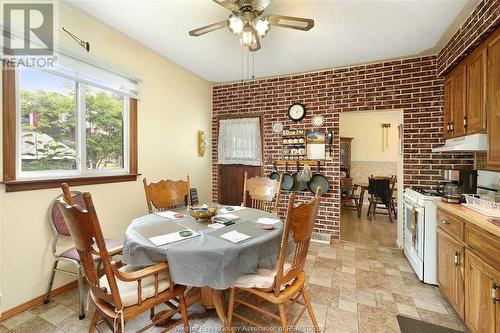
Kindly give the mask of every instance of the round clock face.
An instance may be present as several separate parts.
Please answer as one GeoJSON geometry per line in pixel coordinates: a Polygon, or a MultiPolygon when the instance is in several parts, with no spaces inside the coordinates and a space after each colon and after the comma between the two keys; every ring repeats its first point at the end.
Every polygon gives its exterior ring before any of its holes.
{"type": "Polygon", "coordinates": [[[297,122],[298,121],[302,120],[305,116],[306,110],[304,105],[297,103],[291,105],[288,110],[288,115],[290,119],[297,122]]]}

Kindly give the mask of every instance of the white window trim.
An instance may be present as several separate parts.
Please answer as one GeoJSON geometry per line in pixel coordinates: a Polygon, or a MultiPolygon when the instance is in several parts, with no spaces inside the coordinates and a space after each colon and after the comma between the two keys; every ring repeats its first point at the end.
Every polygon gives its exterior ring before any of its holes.
{"type": "Polygon", "coordinates": [[[22,171],[22,155],[20,147],[22,147],[22,134],[20,88],[20,71],[17,67],[15,78],[16,100],[16,122],[17,126],[16,131],[16,179],[25,180],[33,180],[57,178],[94,177],[122,175],[126,175],[130,173],[130,128],[129,124],[130,104],[130,96],[124,93],[105,87],[100,86],[78,78],[55,71],[47,70],[50,74],[75,81],[77,114],[77,119],[76,124],[77,128],[76,143],[76,156],[77,170],[70,170],[22,171]],[[86,165],[86,134],[85,125],[86,121],[85,114],[85,99],[82,94],[85,92],[85,86],[91,86],[123,95],[123,164],[124,168],[116,169],[100,169],[96,170],[88,169],[86,165]]]}

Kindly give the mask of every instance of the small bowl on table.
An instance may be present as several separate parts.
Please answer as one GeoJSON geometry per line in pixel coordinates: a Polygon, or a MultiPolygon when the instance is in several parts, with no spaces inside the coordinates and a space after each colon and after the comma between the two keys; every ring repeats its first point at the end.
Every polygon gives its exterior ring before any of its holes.
{"type": "Polygon", "coordinates": [[[218,213],[221,207],[220,205],[216,204],[202,204],[204,205],[194,206],[188,206],[187,210],[190,216],[191,216],[197,220],[209,220],[218,213]]]}

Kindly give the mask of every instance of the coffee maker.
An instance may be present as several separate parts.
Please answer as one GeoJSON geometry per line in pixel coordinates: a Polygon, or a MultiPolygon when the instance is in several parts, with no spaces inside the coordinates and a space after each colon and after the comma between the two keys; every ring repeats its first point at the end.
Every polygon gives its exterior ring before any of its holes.
{"type": "Polygon", "coordinates": [[[442,170],[443,181],[439,184],[438,189],[438,193],[442,195],[441,199],[446,202],[453,203],[461,203],[463,194],[477,194],[477,177],[478,175],[477,170],[442,170]]]}

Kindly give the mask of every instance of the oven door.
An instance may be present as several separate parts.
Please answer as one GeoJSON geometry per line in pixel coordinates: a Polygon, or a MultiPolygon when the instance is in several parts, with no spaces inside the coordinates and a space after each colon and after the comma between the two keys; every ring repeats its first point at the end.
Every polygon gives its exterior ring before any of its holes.
{"type": "Polygon", "coordinates": [[[423,257],[424,243],[425,212],[424,208],[405,198],[404,203],[404,252],[410,263],[421,281],[423,278],[424,266],[423,257]]]}

